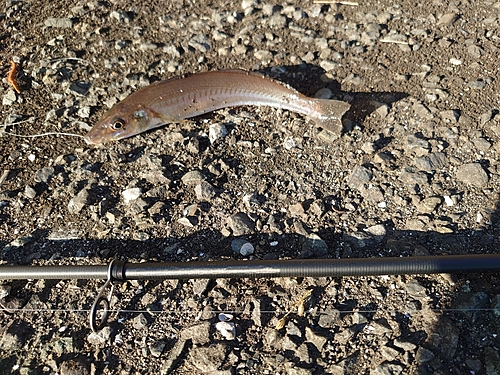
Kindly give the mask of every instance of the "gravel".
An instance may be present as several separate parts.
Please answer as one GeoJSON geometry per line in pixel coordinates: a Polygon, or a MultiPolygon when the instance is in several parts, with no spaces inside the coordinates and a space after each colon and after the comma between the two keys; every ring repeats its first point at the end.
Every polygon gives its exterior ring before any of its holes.
{"type": "MultiPolygon", "coordinates": [[[[1,148],[0,195],[0,263],[35,265],[107,264],[111,259],[182,262],[269,259],[397,257],[498,252],[500,234],[498,221],[500,124],[497,70],[499,8],[494,2],[406,3],[313,4],[309,2],[278,3],[244,0],[240,3],[110,2],[4,2],[0,14],[5,78],[10,59],[20,63],[16,78],[22,92],[18,94],[3,79],[1,148]],[[180,123],[174,123],[119,142],[89,147],[79,138],[56,135],[33,138],[11,137],[52,132],[84,134],[110,107],[134,91],[159,80],[200,71],[234,68],[261,72],[310,96],[348,101],[352,107],[344,117],[344,134],[319,131],[306,117],[286,111],[253,106],[223,109],[180,123]]],[[[499,342],[500,280],[496,275],[404,275],[375,277],[141,281],[116,285],[108,327],[91,334],[86,315],[103,281],[1,281],[0,302],[5,310],[0,316],[0,372],[19,374],[169,373],[258,374],[497,374],[500,367],[499,342]],[[219,320],[222,312],[233,319],[219,320]]]]}

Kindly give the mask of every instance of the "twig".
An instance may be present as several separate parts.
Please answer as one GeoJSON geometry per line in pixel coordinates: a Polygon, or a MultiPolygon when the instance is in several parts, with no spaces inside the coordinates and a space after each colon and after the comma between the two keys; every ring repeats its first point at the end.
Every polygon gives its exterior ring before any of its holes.
{"type": "Polygon", "coordinates": [[[39,117],[30,117],[28,119],[12,123],[6,124],[0,124],[0,127],[6,127],[13,126],[28,122],[36,120],[39,117]]]}

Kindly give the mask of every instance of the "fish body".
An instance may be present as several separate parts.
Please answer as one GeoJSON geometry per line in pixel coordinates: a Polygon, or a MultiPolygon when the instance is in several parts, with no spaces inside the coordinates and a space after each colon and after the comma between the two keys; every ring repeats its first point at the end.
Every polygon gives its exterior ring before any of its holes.
{"type": "Polygon", "coordinates": [[[342,131],[341,117],[351,106],[347,103],[341,101],[309,98],[289,86],[257,74],[240,70],[222,70],[195,74],[185,77],[156,82],[135,92],[109,110],[104,116],[88,133],[83,139],[89,144],[99,144],[132,136],[169,123],[176,122],[222,108],[246,105],[265,106],[285,109],[302,114],[314,121],[317,126],[337,133],[342,131]]]}

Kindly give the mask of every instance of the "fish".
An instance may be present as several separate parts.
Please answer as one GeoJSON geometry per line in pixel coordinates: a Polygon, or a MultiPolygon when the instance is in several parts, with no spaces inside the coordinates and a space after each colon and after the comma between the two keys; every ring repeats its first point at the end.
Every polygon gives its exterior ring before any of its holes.
{"type": "Polygon", "coordinates": [[[339,134],[343,131],[341,118],[350,107],[347,102],[335,100],[310,98],[302,94],[290,86],[253,72],[235,69],[203,72],[156,82],[133,93],[110,109],[91,129],[84,137],[86,144],[100,144],[130,137],[170,123],[174,123],[223,108],[241,106],[266,106],[283,109],[302,114],[313,121],[317,127],[339,134]]]}

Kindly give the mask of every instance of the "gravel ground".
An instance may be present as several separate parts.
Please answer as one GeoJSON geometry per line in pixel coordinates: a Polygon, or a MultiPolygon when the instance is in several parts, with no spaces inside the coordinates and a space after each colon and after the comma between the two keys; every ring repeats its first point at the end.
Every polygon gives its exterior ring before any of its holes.
{"type": "MultiPolygon", "coordinates": [[[[19,63],[20,95],[2,79],[0,202],[0,263],[35,265],[106,264],[112,259],[178,261],[312,258],[387,257],[497,252],[500,131],[498,68],[500,3],[491,2],[361,2],[357,5],[321,5],[305,1],[274,3],[246,0],[230,6],[221,1],[145,2],[113,1],[5,1],[0,12],[2,75],[7,78],[11,58],[19,63]],[[58,135],[30,138],[12,136],[59,132],[85,134],[108,108],[138,88],[177,75],[225,68],[240,68],[261,72],[292,86],[308,96],[325,95],[351,103],[341,137],[318,130],[301,115],[275,109],[246,107],[223,110],[104,146],[88,146],[79,138],[58,135]]],[[[91,334],[86,315],[103,281],[3,281],[0,287],[1,304],[7,309],[0,313],[0,373],[5,374],[330,374],[500,374],[499,338],[500,280],[496,275],[424,275],[420,276],[243,280],[236,279],[129,282],[118,287],[108,327],[91,334]]]]}

